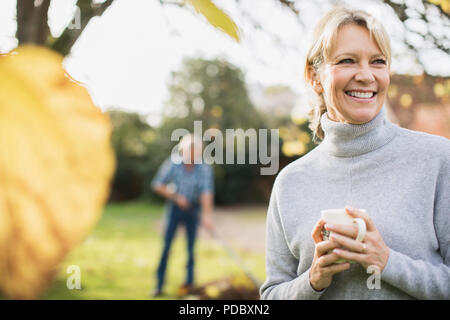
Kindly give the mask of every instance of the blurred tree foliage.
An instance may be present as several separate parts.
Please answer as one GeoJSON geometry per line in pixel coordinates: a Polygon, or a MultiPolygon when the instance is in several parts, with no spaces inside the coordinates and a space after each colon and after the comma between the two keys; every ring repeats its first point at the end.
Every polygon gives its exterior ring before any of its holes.
{"type": "MultiPolygon", "coordinates": [[[[57,39],[51,36],[48,24],[48,9],[52,0],[17,0],[17,37],[19,44],[32,43],[49,47],[64,55],[70,53],[72,47],[92,18],[101,16],[116,0],[76,0],[79,14],[79,27],[73,28],[69,24],[57,39]]],[[[424,43],[421,47],[411,43],[407,36],[402,40],[418,56],[418,62],[425,67],[418,54],[419,50],[435,48],[450,54],[448,33],[450,25],[450,0],[420,0],[416,1],[396,0],[373,0],[373,2],[391,7],[405,27],[406,33],[412,34],[416,37],[422,38],[424,43]],[[411,23],[414,19],[425,23],[425,31],[415,29],[411,23]]],[[[219,29],[239,42],[240,36],[238,27],[228,15],[215,5],[215,1],[211,0],[158,0],[162,6],[175,5],[189,10],[193,9],[202,16],[213,26],[219,29]]],[[[304,23],[302,13],[298,8],[301,3],[308,1],[319,9],[323,1],[297,0],[273,0],[294,13],[298,18],[300,24],[304,23]]],[[[238,5],[239,10],[256,29],[261,29],[270,34],[269,30],[259,21],[254,20],[251,15],[238,0],[234,0],[238,5]]],[[[338,5],[346,5],[342,0],[332,0],[329,4],[338,5]]]]}
{"type": "Polygon", "coordinates": [[[151,156],[159,154],[154,149],[154,142],[156,133],[154,129],[150,127],[140,115],[135,113],[129,113],[117,110],[111,110],[109,113],[113,126],[112,140],[116,155],[117,165],[110,196],[110,200],[117,201],[127,200],[141,197],[145,187],[145,183],[154,172],[156,164],[151,162],[156,159],[151,156]]]}
{"type": "MultiPolygon", "coordinates": [[[[216,128],[223,133],[223,159],[225,163],[226,147],[225,129],[262,129],[267,128],[268,119],[254,108],[249,98],[242,71],[228,62],[220,60],[185,59],[179,71],[173,73],[169,84],[170,96],[165,107],[165,113],[162,124],[157,128],[153,128],[139,115],[115,110],[110,112],[113,128],[113,143],[117,157],[117,169],[110,200],[125,200],[140,197],[148,197],[150,193],[150,182],[163,161],[170,156],[171,151],[178,141],[171,141],[172,132],[180,127],[194,132],[194,121],[198,120],[202,121],[202,135],[209,128],[216,128]]],[[[225,204],[244,202],[255,202],[266,200],[267,190],[273,181],[274,176],[261,176],[259,166],[254,164],[214,164],[215,179],[216,203],[225,204]]],[[[248,138],[246,138],[246,159],[248,159],[248,138]]]]}
{"type": "MultiPolygon", "coordinates": [[[[221,131],[224,137],[223,146],[224,163],[226,152],[225,129],[236,129],[240,128],[244,130],[251,128],[258,129],[267,128],[264,116],[255,109],[249,98],[242,71],[224,60],[185,59],[180,71],[172,73],[172,78],[169,85],[170,97],[165,108],[164,124],[160,128],[161,134],[169,139],[173,130],[177,128],[185,128],[193,133],[195,120],[202,120],[203,132],[209,128],[215,128],[221,131]]],[[[259,166],[246,164],[224,164],[214,166],[216,189],[216,202],[221,203],[262,200],[258,192],[248,192],[255,189],[256,180],[260,177],[259,166]]],[[[248,159],[248,139],[246,139],[246,159],[248,159]]]]}

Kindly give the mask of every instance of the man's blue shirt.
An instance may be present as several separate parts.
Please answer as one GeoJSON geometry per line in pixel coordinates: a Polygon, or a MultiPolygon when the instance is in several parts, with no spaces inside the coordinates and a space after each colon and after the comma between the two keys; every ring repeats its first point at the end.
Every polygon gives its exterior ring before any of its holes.
{"type": "Polygon", "coordinates": [[[185,169],[185,165],[182,163],[178,164],[171,161],[171,157],[170,159],[165,160],[158,171],[151,184],[153,187],[161,184],[173,186],[176,193],[180,194],[185,196],[191,204],[195,205],[199,204],[200,195],[203,193],[214,193],[214,184],[212,168],[208,165],[204,163],[198,164],[194,164],[193,168],[189,171],[185,169]]]}

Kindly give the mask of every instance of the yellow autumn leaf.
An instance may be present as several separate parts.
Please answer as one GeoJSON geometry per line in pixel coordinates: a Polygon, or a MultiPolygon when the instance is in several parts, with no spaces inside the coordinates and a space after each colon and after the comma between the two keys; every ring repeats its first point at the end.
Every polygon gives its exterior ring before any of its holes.
{"type": "Polygon", "coordinates": [[[303,131],[301,132],[297,135],[299,141],[300,141],[304,144],[306,145],[307,144],[311,141],[311,136],[306,132],[303,131]]]}
{"type": "Polygon", "coordinates": [[[446,91],[445,86],[441,83],[435,83],[433,89],[435,96],[439,97],[443,97],[446,93],[446,91]]]}
{"type": "Polygon", "coordinates": [[[197,12],[203,15],[208,21],[212,25],[227,34],[234,39],[239,42],[240,40],[239,30],[237,26],[233,20],[225,13],[220,9],[210,0],[187,0],[187,2],[193,6],[197,12]]]}
{"type": "Polygon", "coordinates": [[[405,108],[409,108],[411,105],[413,101],[413,98],[408,94],[402,94],[400,98],[400,103],[401,107],[405,108]]]}
{"type": "Polygon", "coordinates": [[[246,276],[242,275],[238,276],[233,277],[232,281],[231,281],[233,286],[239,288],[243,288],[250,289],[250,290],[255,288],[255,284],[246,276]]]}
{"type": "Polygon", "coordinates": [[[220,290],[217,286],[213,285],[208,285],[207,287],[206,285],[205,291],[206,295],[210,298],[215,299],[219,297],[220,295],[220,290]]]}
{"type": "Polygon", "coordinates": [[[422,72],[422,74],[417,76],[413,76],[413,81],[415,85],[419,85],[422,84],[425,78],[425,76],[422,72]]]}
{"type": "Polygon", "coordinates": [[[10,298],[37,298],[50,283],[57,270],[58,265],[73,246],[81,241],[98,220],[108,196],[110,183],[115,167],[113,150],[110,142],[111,126],[109,118],[94,105],[86,89],[71,79],[62,67],[63,57],[47,49],[34,46],[22,46],[7,55],[0,56],[0,292],[10,298]]]}
{"type": "Polygon", "coordinates": [[[288,140],[291,136],[289,128],[284,126],[281,126],[279,129],[279,133],[280,137],[284,140],[288,140]]]}
{"type": "Polygon", "coordinates": [[[292,141],[287,141],[283,143],[282,148],[282,153],[288,157],[303,155],[307,150],[305,146],[301,141],[294,140],[292,141]]]}
{"type": "Polygon", "coordinates": [[[391,98],[395,98],[397,96],[398,92],[398,87],[395,85],[390,85],[388,89],[388,97],[391,98]]]}
{"type": "Polygon", "coordinates": [[[221,106],[217,105],[216,105],[212,107],[210,112],[212,116],[216,118],[220,118],[222,116],[223,112],[223,108],[221,106]]]}
{"type": "Polygon", "coordinates": [[[442,10],[447,13],[450,13],[450,0],[428,0],[428,2],[432,3],[441,7],[442,10]]]}

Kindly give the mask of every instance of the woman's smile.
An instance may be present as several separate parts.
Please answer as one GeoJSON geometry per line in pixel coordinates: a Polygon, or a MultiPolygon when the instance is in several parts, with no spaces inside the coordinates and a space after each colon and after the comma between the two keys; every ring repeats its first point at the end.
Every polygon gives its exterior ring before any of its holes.
{"type": "Polygon", "coordinates": [[[349,90],[344,92],[346,96],[347,96],[353,101],[355,101],[361,103],[368,103],[373,102],[375,101],[375,97],[377,93],[376,91],[355,90],[349,90]]]}

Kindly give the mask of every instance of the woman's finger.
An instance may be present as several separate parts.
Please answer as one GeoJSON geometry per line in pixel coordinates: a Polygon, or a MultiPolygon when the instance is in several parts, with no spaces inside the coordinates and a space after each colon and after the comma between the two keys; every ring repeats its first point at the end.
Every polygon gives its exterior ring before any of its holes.
{"type": "Polygon", "coordinates": [[[350,263],[346,262],[347,263],[335,264],[331,265],[324,268],[323,269],[323,273],[327,275],[328,276],[334,275],[335,274],[346,270],[350,268],[350,263]]]}
{"type": "Polygon", "coordinates": [[[331,240],[332,240],[338,243],[342,247],[354,252],[363,253],[366,249],[366,244],[360,242],[353,239],[339,234],[333,233],[331,236],[331,240]]]}
{"type": "Polygon", "coordinates": [[[357,209],[347,206],[346,205],[345,209],[347,213],[351,216],[355,218],[360,218],[364,220],[366,224],[367,231],[372,231],[376,229],[375,225],[370,217],[366,211],[362,209],[357,209]]]}
{"type": "Polygon", "coordinates": [[[326,267],[333,264],[338,260],[341,259],[340,257],[332,252],[321,256],[318,260],[318,265],[322,268],[326,267]]]}
{"type": "Polygon", "coordinates": [[[325,221],[320,218],[314,227],[312,231],[311,235],[315,243],[318,243],[324,240],[321,233],[324,225],[325,223],[325,221]]]}
{"type": "Polygon", "coordinates": [[[333,250],[333,249],[338,247],[339,245],[338,243],[331,240],[326,240],[328,241],[323,241],[317,244],[316,247],[316,253],[318,257],[320,257],[327,253],[328,251],[333,250]]]}
{"type": "Polygon", "coordinates": [[[361,263],[365,262],[366,256],[365,254],[361,253],[357,253],[342,249],[337,248],[333,250],[333,253],[337,255],[341,258],[361,263]]]}
{"type": "Polygon", "coordinates": [[[358,227],[355,225],[332,224],[325,224],[325,229],[331,232],[336,233],[355,239],[357,237],[358,231],[358,227]]]}

